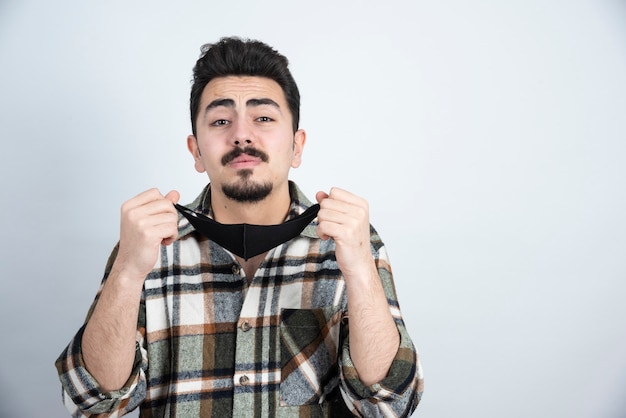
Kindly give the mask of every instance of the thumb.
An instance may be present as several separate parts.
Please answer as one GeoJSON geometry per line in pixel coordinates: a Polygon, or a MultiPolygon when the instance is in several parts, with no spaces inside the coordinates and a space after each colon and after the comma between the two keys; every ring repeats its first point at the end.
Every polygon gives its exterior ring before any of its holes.
{"type": "Polygon", "coordinates": [[[320,191],[319,190],[316,194],[316,199],[318,203],[321,203],[322,201],[323,200],[329,197],[329,196],[326,192],[320,191]]]}
{"type": "MultiPolygon", "coordinates": [[[[327,234],[324,233],[322,227],[321,229],[320,223],[321,219],[319,217],[319,213],[318,215],[318,220],[317,233],[321,240],[326,240],[330,238],[327,234]]],[[[318,191],[315,196],[318,203],[320,203],[325,199],[329,197],[329,196],[326,192],[322,191],[318,191]]]]}
{"type": "Polygon", "coordinates": [[[178,202],[180,198],[180,193],[174,189],[166,194],[164,198],[171,201],[174,204],[178,202]]]}

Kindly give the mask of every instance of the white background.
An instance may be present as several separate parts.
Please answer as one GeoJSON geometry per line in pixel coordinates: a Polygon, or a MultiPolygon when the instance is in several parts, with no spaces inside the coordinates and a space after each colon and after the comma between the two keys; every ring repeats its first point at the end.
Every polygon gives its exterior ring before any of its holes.
{"type": "Polygon", "coordinates": [[[370,200],[372,221],[388,245],[405,320],[420,352],[426,375],[425,395],[414,416],[434,418],[465,417],[566,417],[613,418],[626,416],[626,189],[626,2],[618,0],[439,0],[366,2],[353,1],[267,2],[72,1],[0,0],[0,134],[1,228],[4,238],[0,245],[0,417],[65,417],[53,362],[81,324],[97,288],[108,253],[117,240],[120,204],[146,188],[179,189],[184,203],[192,200],[207,180],[195,172],[184,141],[189,132],[188,101],[191,73],[201,45],[228,34],[261,39],[288,56],[302,95],[302,124],[309,134],[303,166],[292,175],[310,197],[336,184],[370,200]]]}

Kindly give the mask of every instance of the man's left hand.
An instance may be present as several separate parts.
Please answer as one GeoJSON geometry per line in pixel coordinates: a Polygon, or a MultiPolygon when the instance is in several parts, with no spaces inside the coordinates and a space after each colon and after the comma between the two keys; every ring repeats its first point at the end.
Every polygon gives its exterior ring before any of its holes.
{"type": "Polygon", "coordinates": [[[329,193],[321,191],[316,194],[316,199],[320,205],[320,210],[318,214],[318,223],[317,232],[319,237],[325,240],[331,238],[335,241],[337,262],[344,276],[362,276],[364,272],[370,272],[373,261],[370,246],[370,235],[369,206],[366,200],[342,189],[332,187],[329,193]]]}

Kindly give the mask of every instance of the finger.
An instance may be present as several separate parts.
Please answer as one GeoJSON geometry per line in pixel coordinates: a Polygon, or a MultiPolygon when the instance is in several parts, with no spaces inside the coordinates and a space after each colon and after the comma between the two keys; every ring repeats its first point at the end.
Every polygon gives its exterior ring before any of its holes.
{"type": "Polygon", "coordinates": [[[157,200],[151,201],[139,207],[133,208],[128,212],[135,212],[137,216],[141,217],[146,216],[151,216],[156,215],[161,213],[165,213],[176,214],[176,210],[172,203],[169,199],[162,198],[157,200]]]}
{"type": "Polygon", "coordinates": [[[331,198],[333,197],[329,197],[320,202],[320,206],[321,210],[328,211],[333,211],[341,213],[349,213],[352,207],[354,206],[349,203],[331,198]]]}
{"type": "Polygon", "coordinates": [[[316,199],[318,203],[320,203],[325,199],[329,197],[329,196],[326,192],[320,191],[319,190],[316,194],[316,199]]]}
{"type": "Polygon", "coordinates": [[[176,191],[171,191],[166,195],[165,200],[169,203],[170,207],[173,211],[169,213],[163,213],[153,216],[154,225],[158,228],[162,238],[161,244],[165,246],[172,244],[178,238],[178,215],[173,206],[172,203],[177,203],[180,197],[179,193],[176,191]]]}
{"type": "Polygon", "coordinates": [[[167,245],[175,240],[178,235],[178,216],[169,214],[160,214],[158,215],[152,216],[146,221],[151,223],[144,228],[142,228],[144,234],[149,242],[155,242],[167,243],[167,245]]]}
{"type": "Polygon", "coordinates": [[[146,218],[145,223],[146,227],[155,227],[163,225],[167,225],[178,226],[178,217],[177,213],[165,212],[161,212],[150,216],[146,218]]]}
{"type": "Polygon", "coordinates": [[[145,191],[137,195],[123,204],[129,209],[140,206],[142,206],[153,201],[163,199],[163,196],[156,187],[145,191]]]}
{"type": "Polygon", "coordinates": [[[367,201],[364,199],[354,194],[342,189],[336,187],[332,187],[329,193],[330,199],[348,203],[357,206],[365,208],[367,207],[367,201]]]}
{"type": "Polygon", "coordinates": [[[353,199],[351,198],[356,196],[345,190],[337,187],[332,187],[329,192],[329,197],[333,199],[345,201],[349,201],[353,199]]]}
{"type": "Polygon", "coordinates": [[[318,225],[316,229],[316,232],[319,238],[323,240],[327,240],[331,237],[330,236],[324,233],[324,228],[319,222],[318,225]]]}
{"type": "Polygon", "coordinates": [[[171,225],[168,225],[168,227],[164,228],[164,232],[169,230],[170,232],[166,237],[162,239],[161,244],[165,246],[169,245],[175,241],[177,239],[178,235],[178,228],[176,224],[171,230],[171,225]]]}
{"type": "Polygon", "coordinates": [[[179,192],[175,190],[172,190],[165,195],[165,199],[169,200],[170,202],[174,204],[178,203],[178,202],[180,198],[180,194],[179,192]]]}
{"type": "Polygon", "coordinates": [[[326,206],[321,207],[318,213],[318,223],[327,222],[331,222],[341,224],[345,223],[350,217],[348,212],[342,208],[330,208],[326,206]]]}
{"type": "Polygon", "coordinates": [[[163,246],[167,246],[171,244],[176,240],[177,236],[177,234],[174,236],[170,237],[166,239],[163,239],[161,243],[163,246]]]}
{"type": "Polygon", "coordinates": [[[343,229],[341,225],[333,222],[323,221],[318,224],[317,231],[319,237],[324,240],[331,239],[337,240],[341,236],[343,229]]]}

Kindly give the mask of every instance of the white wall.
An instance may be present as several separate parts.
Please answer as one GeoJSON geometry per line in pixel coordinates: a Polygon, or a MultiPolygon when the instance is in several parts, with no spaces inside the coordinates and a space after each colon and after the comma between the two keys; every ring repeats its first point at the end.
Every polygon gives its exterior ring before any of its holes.
{"type": "Polygon", "coordinates": [[[189,79],[201,44],[232,34],[263,39],[287,55],[302,93],[302,125],[309,133],[304,165],[292,174],[309,195],[336,184],[362,195],[371,201],[372,220],[390,249],[402,309],[425,366],[427,391],[414,417],[626,417],[626,303],[626,188],[626,4],[620,0],[388,1],[366,5],[361,2],[221,2],[111,1],[94,4],[79,1],[5,0],[0,3],[0,161],[2,242],[0,246],[0,417],[64,417],[53,361],[80,325],[99,283],[106,258],[117,238],[119,205],[145,188],[180,189],[184,201],[190,201],[207,179],[195,172],[187,152],[189,79]]]}

